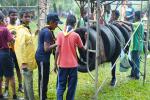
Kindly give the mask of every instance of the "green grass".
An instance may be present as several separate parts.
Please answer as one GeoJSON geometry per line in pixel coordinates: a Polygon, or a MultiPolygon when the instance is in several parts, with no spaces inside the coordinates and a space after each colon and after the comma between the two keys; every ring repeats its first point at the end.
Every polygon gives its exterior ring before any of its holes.
{"type": "MultiPolygon", "coordinates": [[[[147,69],[147,73],[146,82],[144,86],[143,85],[143,81],[141,76],[140,79],[141,80],[132,80],[126,77],[130,74],[130,70],[127,72],[123,73],[119,72],[119,65],[117,65],[117,73],[116,71],[117,79],[117,83],[116,87],[112,87],[110,86],[111,74],[111,68],[109,63],[102,65],[100,65],[99,70],[99,76],[98,74],[99,82],[99,86],[103,83],[101,82],[107,78],[106,82],[103,84],[102,89],[98,94],[98,100],[150,100],[150,95],[149,97],[150,91],[150,71],[149,73],[150,67],[150,59],[148,59],[147,69]]],[[[75,100],[93,100],[93,99],[95,92],[95,84],[93,80],[89,75],[88,73],[80,73],[79,71],[78,78],[78,82],[77,89],[75,97],[75,100]]],[[[56,83],[57,75],[52,71],[54,63],[54,60],[52,55],[51,57],[51,67],[50,65],[51,71],[48,86],[48,90],[47,94],[48,96],[48,100],[56,100],[56,83]]],[[[33,81],[34,79],[34,86],[35,100],[38,100],[38,75],[37,68],[34,72],[33,81]]],[[[141,61],[141,70],[143,73],[143,64],[141,61]]],[[[93,71],[92,74],[95,75],[95,71],[93,71]]],[[[22,96],[24,95],[22,94],[18,94],[22,96]]],[[[64,97],[65,99],[65,94],[64,97]]],[[[62,25],[61,27],[63,27],[62,25]]],[[[59,31],[58,29],[57,31],[59,31]]]]}
{"type": "MultiPolygon", "coordinates": [[[[100,66],[99,69],[99,84],[97,85],[101,85],[103,80],[107,79],[98,95],[98,100],[148,100],[150,99],[149,95],[150,91],[150,76],[149,78],[150,73],[148,72],[145,85],[143,87],[143,81],[141,76],[140,79],[141,80],[133,80],[126,77],[127,76],[130,74],[130,70],[127,72],[123,73],[119,72],[119,67],[117,67],[117,83],[116,87],[111,87],[110,84],[111,77],[110,68],[110,64],[105,64],[104,66],[100,66]]],[[[91,77],[90,77],[88,73],[81,73],[79,72],[77,89],[75,97],[75,100],[93,100],[94,95],[95,93],[95,84],[91,77]]],[[[53,72],[51,72],[50,75],[48,87],[48,92],[47,92],[49,100],[56,100],[56,79],[57,75],[53,72]]],[[[37,74],[38,76],[37,71],[36,69],[34,72],[34,88],[36,100],[38,100],[38,94],[37,81],[38,79],[37,74]]],[[[51,71],[53,68],[53,57],[51,57],[51,71]]],[[[141,70],[143,73],[143,65],[141,62],[141,70]]],[[[150,64],[150,63],[148,63],[147,67],[148,69],[146,70],[149,70],[150,68],[148,68],[150,64]]],[[[95,74],[95,70],[91,73],[94,75],[95,74]]],[[[148,61],[149,62],[149,58],[148,61]]]]}

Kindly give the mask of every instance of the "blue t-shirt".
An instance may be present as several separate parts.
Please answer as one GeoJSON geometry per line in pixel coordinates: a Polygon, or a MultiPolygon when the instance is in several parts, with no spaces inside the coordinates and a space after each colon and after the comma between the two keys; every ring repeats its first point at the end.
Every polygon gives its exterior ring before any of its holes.
{"type": "MultiPolygon", "coordinates": [[[[129,6],[126,10],[126,16],[131,16],[134,12],[134,9],[131,7],[130,9],[129,6]]],[[[134,16],[130,17],[127,19],[129,20],[133,20],[134,18],[134,16]]]]}
{"type": "Polygon", "coordinates": [[[40,31],[39,36],[38,43],[38,47],[36,53],[36,60],[45,62],[49,62],[50,61],[50,57],[51,51],[45,52],[44,49],[44,42],[46,42],[52,44],[53,42],[53,38],[52,34],[54,34],[49,30],[51,29],[45,28],[44,28],[40,31]]]}

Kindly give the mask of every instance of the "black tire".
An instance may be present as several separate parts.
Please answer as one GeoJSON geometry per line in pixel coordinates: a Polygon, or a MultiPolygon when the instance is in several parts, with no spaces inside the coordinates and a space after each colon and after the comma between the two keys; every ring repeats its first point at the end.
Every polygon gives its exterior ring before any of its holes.
{"type": "Polygon", "coordinates": [[[105,26],[101,26],[101,30],[103,42],[104,44],[105,54],[107,58],[107,61],[111,61],[111,59],[114,54],[116,46],[115,37],[114,37],[112,32],[109,28],[105,26]]]}
{"type": "Polygon", "coordinates": [[[116,44],[115,52],[111,59],[111,61],[116,61],[116,60],[120,54],[121,50],[121,49],[125,44],[125,40],[121,32],[115,25],[111,24],[108,25],[108,26],[112,31],[115,38],[116,44]]]}
{"type": "MultiPolygon", "coordinates": [[[[100,29],[103,42],[104,46],[105,53],[107,60],[105,61],[110,61],[114,53],[116,44],[115,42],[115,38],[114,38],[113,34],[109,28],[105,26],[100,26],[100,29]]],[[[91,27],[96,31],[96,27],[94,26],[91,27]]],[[[102,61],[101,63],[103,63],[102,61]]]]}
{"type": "MultiPolygon", "coordinates": [[[[121,25],[117,23],[113,23],[113,25],[114,25],[119,28],[119,29],[124,37],[125,41],[125,44],[127,44],[127,43],[130,38],[130,34],[127,30],[127,29],[122,26],[121,25]]],[[[127,53],[129,51],[130,43],[130,41],[128,45],[125,49],[125,53],[127,53]]]]}
{"type": "MultiPolygon", "coordinates": [[[[78,52],[79,50],[78,61],[78,65],[79,63],[78,70],[80,72],[88,72],[86,64],[87,62],[86,55],[87,51],[82,51],[79,47],[78,52]]],[[[97,49],[96,48],[96,38],[95,40],[96,36],[96,32],[92,29],[89,29],[90,33],[89,34],[89,48],[93,50],[97,49]]],[[[95,53],[90,52],[89,55],[89,70],[91,71],[95,69],[95,53]]],[[[84,28],[81,28],[74,31],[77,32],[80,36],[83,42],[84,45],[85,42],[83,38],[83,36],[85,32],[84,30],[88,31],[84,28]]]]}

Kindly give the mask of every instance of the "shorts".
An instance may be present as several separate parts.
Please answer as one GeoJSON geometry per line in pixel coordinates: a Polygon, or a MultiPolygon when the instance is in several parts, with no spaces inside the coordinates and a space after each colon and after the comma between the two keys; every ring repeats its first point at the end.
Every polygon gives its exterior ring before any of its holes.
{"type": "Polygon", "coordinates": [[[4,77],[10,77],[14,76],[14,66],[13,59],[10,55],[9,49],[0,49],[0,77],[6,76],[4,77]]]}
{"type": "Polygon", "coordinates": [[[15,52],[11,49],[10,50],[10,54],[13,59],[14,65],[17,72],[19,70],[20,72],[20,70],[17,59],[15,52]]]}

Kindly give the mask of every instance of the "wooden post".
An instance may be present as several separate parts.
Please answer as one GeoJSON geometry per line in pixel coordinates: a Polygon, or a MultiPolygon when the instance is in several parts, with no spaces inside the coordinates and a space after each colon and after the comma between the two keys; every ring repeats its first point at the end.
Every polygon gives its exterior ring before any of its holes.
{"type": "Polygon", "coordinates": [[[38,16],[39,14],[38,21],[38,28],[40,29],[45,26],[46,17],[47,13],[47,0],[39,0],[38,3],[39,7],[38,8],[38,16]]]}
{"type": "Polygon", "coordinates": [[[148,16],[147,29],[146,42],[143,44],[147,45],[145,47],[145,55],[144,68],[143,82],[143,86],[145,83],[147,70],[146,66],[147,64],[147,59],[148,51],[147,53],[148,49],[148,44],[150,31],[150,5],[149,7],[150,3],[150,0],[148,0],[148,6],[147,4],[148,10],[148,16]]]}

